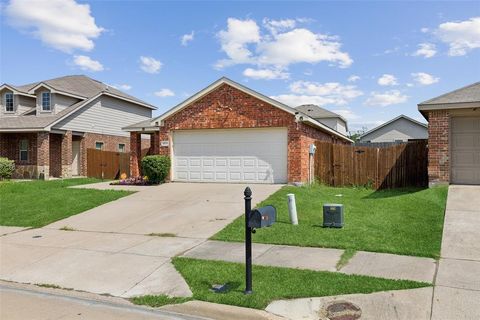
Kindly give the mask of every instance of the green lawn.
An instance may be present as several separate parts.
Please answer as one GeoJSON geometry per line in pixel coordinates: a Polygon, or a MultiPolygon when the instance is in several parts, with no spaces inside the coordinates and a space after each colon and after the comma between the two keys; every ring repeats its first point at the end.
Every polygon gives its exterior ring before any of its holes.
{"type": "MultiPolygon", "coordinates": [[[[252,308],[263,309],[273,300],[307,297],[314,297],[358,293],[369,293],[379,291],[417,288],[429,286],[429,284],[402,280],[393,280],[370,277],[328,272],[323,272],[275,267],[253,266],[253,295],[244,295],[243,291],[245,287],[245,268],[243,264],[226,262],[199,260],[187,258],[173,258],[173,264],[185,279],[193,293],[193,299],[252,308]],[[214,284],[228,284],[228,291],[221,293],[215,293],[210,290],[214,284]]],[[[166,304],[186,301],[186,299],[177,300],[163,296],[145,296],[131,299],[135,303],[156,307],[166,304]]]]}
{"type": "Polygon", "coordinates": [[[112,201],[130,194],[132,192],[107,190],[80,189],[66,188],[73,185],[86,184],[100,182],[100,180],[87,178],[85,179],[73,179],[46,181],[10,182],[4,182],[0,184],[0,225],[7,226],[32,227],[41,227],[56,221],[79,213],[108,202],[112,201]]]}
{"type": "MultiPolygon", "coordinates": [[[[447,191],[448,187],[436,187],[428,189],[399,189],[379,191],[363,188],[336,188],[318,185],[307,187],[286,186],[262,202],[259,206],[270,204],[277,208],[278,220],[272,227],[258,230],[252,237],[254,242],[302,246],[325,247],[381,252],[438,258],[440,253],[441,240],[447,191]],[[322,205],[326,203],[343,203],[345,211],[345,227],[341,229],[322,228],[322,205]],[[296,197],[299,225],[294,227],[289,221],[287,202],[287,193],[294,193],[296,197]]],[[[244,216],[241,216],[213,237],[213,239],[227,241],[244,241],[244,216]]]]}

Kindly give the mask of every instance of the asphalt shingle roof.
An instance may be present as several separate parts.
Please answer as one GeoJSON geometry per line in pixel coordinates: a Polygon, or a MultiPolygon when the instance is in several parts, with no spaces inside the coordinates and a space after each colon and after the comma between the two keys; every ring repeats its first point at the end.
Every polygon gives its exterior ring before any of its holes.
{"type": "Polygon", "coordinates": [[[113,87],[83,75],[70,75],[66,76],[19,86],[9,85],[20,91],[26,93],[41,83],[43,83],[59,91],[68,93],[86,98],[90,98],[102,92],[108,92],[112,94],[144,104],[150,105],[149,104],[137,98],[123,92],[113,87]]]}
{"type": "Polygon", "coordinates": [[[294,108],[296,109],[312,118],[316,119],[323,118],[339,118],[345,121],[346,123],[346,121],[342,116],[338,114],[325,109],[313,104],[308,104],[304,105],[301,105],[294,108]]]}
{"type": "Polygon", "coordinates": [[[480,81],[472,84],[450,92],[434,98],[423,102],[419,104],[419,106],[424,105],[448,104],[455,103],[463,103],[480,102],[480,81]]]}
{"type": "Polygon", "coordinates": [[[8,85],[18,91],[27,94],[34,88],[42,83],[58,91],[82,97],[82,100],[66,108],[60,112],[54,115],[43,116],[29,115],[35,109],[33,108],[22,115],[5,117],[0,118],[0,129],[4,130],[15,129],[42,129],[48,126],[57,120],[67,115],[72,113],[96,96],[102,93],[107,93],[155,108],[155,107],[139,99],[125,93],[113,87],[83,75],[72,75],[19,86],[8,85]]]}

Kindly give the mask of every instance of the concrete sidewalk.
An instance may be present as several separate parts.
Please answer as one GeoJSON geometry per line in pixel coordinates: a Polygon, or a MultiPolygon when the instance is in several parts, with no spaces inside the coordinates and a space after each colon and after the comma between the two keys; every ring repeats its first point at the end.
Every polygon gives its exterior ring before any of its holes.
{"type": "MultiPolygon", "coordinates": [[[[434,259],[380,253],[364,252],[360,251],[338,272],[371,276],[392,279],[401,279],[432,283],[435,275],[436,263],[434,259]]],[[[252,250],[253,264],[323,271],[337,272],[336,266],[344,250],[323,248],[301,247],[279,245],[261,244],[254,243],[252,250]]],[[[244,263],[245,248],[243,243],[215,241],[206,241],[198,246],[185,252],[182,256],[200,259],[228,261],[244,263]]]]}
{"type": "Polygon", "coordinates": [[[441,257],[435,284],[432,313],[432,319],[478,319],[480,311],[480,186],[450,186],[448,195],[442,243],[441,257]]]}

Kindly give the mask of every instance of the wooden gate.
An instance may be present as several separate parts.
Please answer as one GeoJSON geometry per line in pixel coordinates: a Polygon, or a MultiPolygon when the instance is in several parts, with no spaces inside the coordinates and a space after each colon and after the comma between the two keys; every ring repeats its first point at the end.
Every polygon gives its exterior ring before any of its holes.
{"type": "Polygon", "coordinates": [[[315,156],[315,176],[320,182],[333,186],[370,186],[376,189],[382,189],[413,186],[423,187],[428,185],[428,175],[427,171],[428,161],[427,141],[412,142],[384,147],[375,147],[343,145],[320,141],[316,143],[317,149],[315,156]]]}
{"type": "Polygon", "coordinates": [[[129,177],[130,169],[130,153],[121,152],[105,151],[94,149],[87,149],[87,176],[96,178],[105,179],[118,179],[123,172],[129,177]]]}

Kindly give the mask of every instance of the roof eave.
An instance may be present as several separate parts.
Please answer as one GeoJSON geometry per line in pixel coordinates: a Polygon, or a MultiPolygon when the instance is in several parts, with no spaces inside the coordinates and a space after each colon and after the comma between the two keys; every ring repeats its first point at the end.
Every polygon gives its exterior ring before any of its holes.
{"type": "Polygon", "coordinates": [[[110,92],[104,91],[102,91],[103,94],[116,98],[133,103],[156,111],[157,107],[154,106],[147,103],[138,101],[117,95],[110,92]]]}

